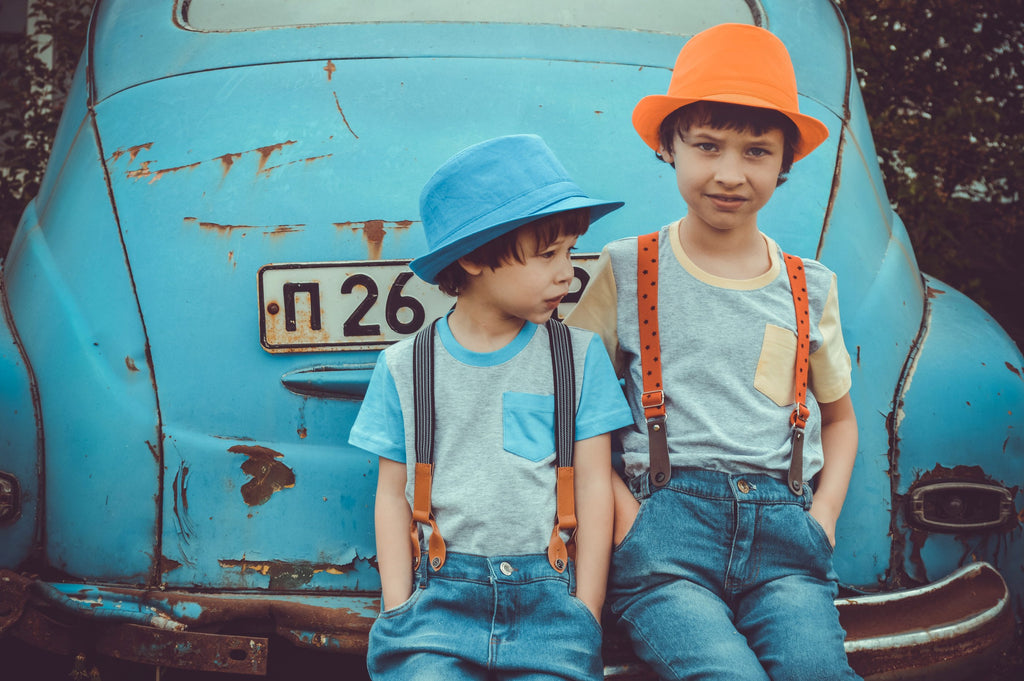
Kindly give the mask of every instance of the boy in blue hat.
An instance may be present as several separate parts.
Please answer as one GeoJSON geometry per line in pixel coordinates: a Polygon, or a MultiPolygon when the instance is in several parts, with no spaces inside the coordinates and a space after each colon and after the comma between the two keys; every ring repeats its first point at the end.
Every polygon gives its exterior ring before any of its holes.
{"type": "Polygon", "coordinates": [[[574,278],[570,252],[589,224],[622,204],[591,199],[575,184],[539,136],[519,135],[493,139],[468,148],[447,161],[424,186],[419,205],[430,252],[410,263],[414,273],[458,299],[452,311],[417,336],[388,347],[380,356],[349,441],[379,456],[379,474],[375,508],[377,555],[382,584],[382,611],[371,630],[367,665],[373,679],[602,679],[600,614],[604,598],[611,539],[610,431],[633,421],[603,346],[595,334],[565,327],[551,318],[574,278]]]}
{"type": "Polygon", "coordinates": [[[600,332],[623,377],[636,424],[619,432],[629,489],[616,479],[616,545],[612,558],[608,603],[631,637],[636,652],[664,679],[794,680],[856,679],[844,652],[844,636],[834,602],[838,587],[832,559],[836,523],[846,494],[857,449],[857,425],[850,397],[851,363],[842,338],[835,275],[818,262],[789,257],[758,228],[758,215],[790,168],[829,136],[825,124],[799,111],[795,73],[783,42],[763,28],[725,23],[692,36],[678,56],[667,94],[644,97],[634,109],[633,124],[643,140],[671,166],[688,214],[654,233],[609,243],[569,323],[600,332]]]}

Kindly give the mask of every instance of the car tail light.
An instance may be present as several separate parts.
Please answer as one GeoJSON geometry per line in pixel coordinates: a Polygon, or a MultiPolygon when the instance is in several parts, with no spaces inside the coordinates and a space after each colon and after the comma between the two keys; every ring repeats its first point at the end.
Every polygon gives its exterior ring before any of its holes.
{"type": "Polygon", "coordinates": [[[1000,484],[960,481],[944,481],[923,484],[911,490],[909,497],[909,517],[911,524],[928,531],[952,533],[985,531],[1011,525],[1016,519],[1012,493],[1000,484]]]}

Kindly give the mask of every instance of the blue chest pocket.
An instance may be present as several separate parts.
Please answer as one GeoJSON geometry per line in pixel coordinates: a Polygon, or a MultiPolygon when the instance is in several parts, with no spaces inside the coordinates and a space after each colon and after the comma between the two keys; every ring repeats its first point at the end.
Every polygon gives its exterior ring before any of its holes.
{"type": "Polygon", "coordinates": [[[554,435],[554,396],[507,392],[502,395],[503,427],[503,446],[506,451],[534,462],[538,462],[554,454],[555,450],[554,435]]]}

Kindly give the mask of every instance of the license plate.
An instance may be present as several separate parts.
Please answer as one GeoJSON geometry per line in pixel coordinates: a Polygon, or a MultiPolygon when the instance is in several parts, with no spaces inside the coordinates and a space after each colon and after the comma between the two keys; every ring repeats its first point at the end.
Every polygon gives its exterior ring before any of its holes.
{"type": "MultiPolygon", "coordinates": [[[[326,263],[269,264],[260,269],[258,275],[261,345],[269,352],[308,352],[379,349],[414,334],[427,323],[445,314],[456,300],[444,294],[435,286],[423,282],[408,269],[408,260],[387,260],[326,263]]],[[[558,308],[558,314],[564,318],[579,298],[589,279],[598,254],[573,255],[576,277],[569,294],[558,308]]]]}

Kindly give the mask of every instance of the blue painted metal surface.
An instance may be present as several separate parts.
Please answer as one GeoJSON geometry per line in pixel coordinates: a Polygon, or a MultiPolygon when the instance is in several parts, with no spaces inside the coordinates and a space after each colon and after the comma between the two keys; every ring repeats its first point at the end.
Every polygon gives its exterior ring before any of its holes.
{"type": "MultiPolygon", "coordinates": [[[[580,251],[666,223],[685,210],[672,173],[634,136],[629,116],[638,97],[663,90],[684,37],[646,32],[547,26],[467,24],[361,24],[207,33],[182,28],[179,2],[100,1],[40,194],[27,210],[3,268],[3,292],[9,312],[0,331],[0,470],[14,472],[25,490],[20,520],[0,526],[0,568],[60,572],[59,594],[84,604],[109,585],[106,601],[147,614],[156,587],[170,594],[161,615],[193,625],[261,598],[284,606],[291,620],[277,629],[299,644],[359,651],[379,590],[372,526],[375,460],[345,443],[358,400],[324,399],[292,390],[314,370],[337,369],[346,390],[356,396],[376,351],[268,353],[260,346],[256,272],[267,263],[409,259],[424,248],[417,193],[434,168],[459,148],[492,136],[518,132],[540,133],[587,191],[628,202],[579,240],[580,251]]],[[[766,25],[786,41],[794,58],[804,111],[826,122],[830,139],[797,166],[763,213],[761,227],[790,252],[821,259],[839,275],[844,335],[854,362],[853,398],[860,426],[860,452],[839,530],[836,569],[847,586],[880,591],[938,579],[975,557],[996,564],[1010,584],[1018,614],[1024,589],[1024,540],[1016,523],[1004,530],[959,536],[912,531],[902,505],[912,483],[958,466],[1011,489],[1018,509],[1024,453],[1024,359],[998,326],[969,300],[920,274],[904,225],[889,207],[839,12],[831,2],[797,3],[765,0],[766,25]]]]}

